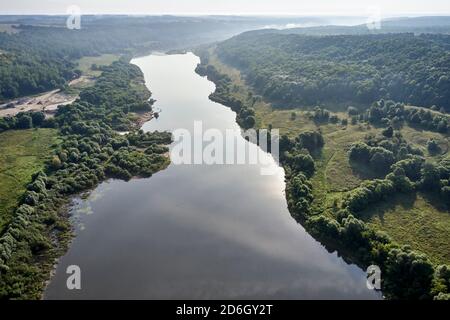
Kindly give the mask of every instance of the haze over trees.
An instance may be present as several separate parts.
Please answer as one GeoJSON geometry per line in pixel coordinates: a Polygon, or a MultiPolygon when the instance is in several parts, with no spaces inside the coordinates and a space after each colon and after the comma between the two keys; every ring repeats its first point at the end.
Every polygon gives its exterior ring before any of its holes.
{"type": "Polygon", "coordinates": [[[308,36],[293,34],[282,34],[256,31],[244,33],[218,44],[217,53],[222,60],[242,70],[246,80],[256,91],[280,106],[310,106],[320,104],[345,103],[360,103],[370,104],[374,101],[382,98],[425,107],[435,106],[450,111],[450,50],[450,36],[446,35],[385,34],[373,35],[360,35],[308,36]]]}

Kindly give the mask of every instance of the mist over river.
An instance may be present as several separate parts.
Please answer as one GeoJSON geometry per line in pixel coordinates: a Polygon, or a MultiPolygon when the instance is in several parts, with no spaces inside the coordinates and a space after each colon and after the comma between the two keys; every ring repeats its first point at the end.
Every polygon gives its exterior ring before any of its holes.
{"type": "MultiPolygon", "coordinates": [[[[289,214],[284,193],[284,173],[280,167],[275,175],[261,175],[260,165],[172,165],[148,179],[136,179],[129,181],[109,180],[95,189],[86,200],[76,199],[72,210],[76,236],[68,251],[60,260],[54,275],[45,293],[46,299],[231,299],[235,298],[274,299],[310,299],[314,298],[335,299],[377,299],[380,295],[367,289],[365,272],[354,265],[349,265],[334,253],[330,253],[307,233],[289,214]],[[67,277],[66,270],[69,265],[78,265],[81,270],[81,290],[68,290],[66,284],[67,277]]],[[[214,84],[193,72],[200,59],[192,53],[172,55],[151,55],[133,59],[132,63],[140,67],[153,98],[157,100],[154,107],[161,111],[160,117],[143,125],[145,131],[187,129],[193,134],[194,121],[202,121],[203,129],[216,128],[223,132],[227,129],[238,129],[234,111],[208,99],[209,94],[214,91],[214,84]]],[[[268,161],[274,160],[255,145],[249,144],[250,152],[257,152],[268,161]]]]}

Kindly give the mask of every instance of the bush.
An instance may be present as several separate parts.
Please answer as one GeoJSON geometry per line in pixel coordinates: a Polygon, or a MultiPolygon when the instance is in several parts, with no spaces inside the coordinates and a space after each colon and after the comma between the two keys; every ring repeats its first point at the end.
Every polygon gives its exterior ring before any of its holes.
{"type": "Polygon", "coordinates": [[[311,153],[320,149],[324,146],[324,141],[323,137],[321,133],[316,131],[308,131],[301,133],[298,137],[298,141],[299,145],[303,148],[305,148],[311,153]]]}
{"type": "Polygon", "coordinates": [[[389,298],[394,299],[427,299],[431,297],[430,293],[431,289],[434,271],[432,264],[429,261],[424,255],[415,252],[404,246],[402,249],[392,249],[389,253],[385,266],[384,287],[385,291],[389,298]]]}
{"type": "Polygon", "coordinates": [[[288,180],[286,188],[286,193],[288,201],[288,205],[294,214],[301,217],[306,217],[309,213],[309,205],[313,199],[312,192],[312,186],[304,174],[300,173],[288,180]]]}
{"type": "Polygon", "coordinates": [[[368,163],[370,159],[371,155],[371,147],[369,147],[366,143],[360,142],[358,142],[351,145],[349,152],[349,157],[350,161],[364,163],[368,163]]]}
{"type": "Polygon", "coordinates": [[[391,180],[387,179],[383,180],[375,179],[377,180],[366,181],[362,183],[360,187],[356,188],[347,194],[344,202],[350,211],[354,213],[361,211],[367,208],[369,204],[379,201],[393,194],[394,189],[394,184],[391,180]]]}
{"type": "Polygon", "coordinates": [[[289,162],[288,160],[288,162],[293,170],[297,172],[301,172],[305,174],[307,177],[311,177],[314,173],[315,169],[315,164],[313,158],[308,154],[302,154],[300,153],[293,156],[289,162]]]}
{"type": "Polygon", "coordinates": [[[335,220],[327,217],[323,215],[312,216],[309,220],[308,218],[307,224],[311,233],[318,236],[322,237],[326,237],[331,239],[335,239],[339,238],[341,230],[339,223],[335,220]]]}
{"type": "Polygon", "coordinates": [[[427,146],[428,152],[432,155],[433,155],[437,154],[441,152],[441,149],[439,145],[434,139],[430,139],[429,141],[428,139],[427,146]]]}

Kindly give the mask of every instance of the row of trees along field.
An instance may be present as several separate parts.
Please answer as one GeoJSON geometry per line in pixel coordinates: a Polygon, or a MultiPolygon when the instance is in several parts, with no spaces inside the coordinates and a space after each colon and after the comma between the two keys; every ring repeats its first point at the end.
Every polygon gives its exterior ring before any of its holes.
{"type": "Polygon", "coordinates": [[[318,104],[351,102],[369,104],[382,98],[425,107],[434,107],[450,112],[450,35],[417,35],[405,33],[401,34],[314,36],[290,34],[279,34],[267,32],[247,32],[218,44],[216,52],[223,61],[240,69],[243,73],[247,82],[260,94],[282,106],[309,106],[318,104]]]}

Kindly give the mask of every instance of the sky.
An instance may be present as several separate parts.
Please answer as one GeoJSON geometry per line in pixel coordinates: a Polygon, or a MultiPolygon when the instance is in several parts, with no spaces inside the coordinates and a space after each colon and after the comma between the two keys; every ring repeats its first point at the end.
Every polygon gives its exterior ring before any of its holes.
{"type": "Polygon", "coordinates": [[[68,8],[72,5],[78,6],[83,14],[93,13],[152,14],[181,14],[185,15],[216,14],[274,15],[366,15],[375,7],[381,12],[382,16],[417,15],[450,15],[450,0],[310,0],[306,1],[300,0],[12,0],[0,0],[0,14],[66,14],[68,8]]]}

